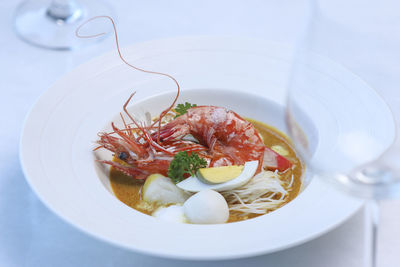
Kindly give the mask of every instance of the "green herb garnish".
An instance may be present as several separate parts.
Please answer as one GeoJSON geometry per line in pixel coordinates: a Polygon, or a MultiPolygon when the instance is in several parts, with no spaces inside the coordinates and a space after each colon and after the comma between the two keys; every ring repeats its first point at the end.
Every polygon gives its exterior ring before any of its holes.
{"type": "Polygon", "coordinates": [[[178,114],[174,117],[176,118],[188,112],[187,111],[187,110],[193,107],[194,107],[198,106],[196,104],[192,104],[188,102],[185,102],[185,104],[178,104],[176,108],[175,109],[175,110],[178,114]]]}
{"type": "Polygon", "coordinates": [[[194,176],[199,168],[203,168],[207,166],[207,162],[203,159],[198,156],[198,154],[194,153],[188,154],[187,151],[183,151],[176,154],[175,155],[169,166],[168,173],[168,177],[170,177],[175,184],[185,179],[184,175],[187,174],[194,176]]]}

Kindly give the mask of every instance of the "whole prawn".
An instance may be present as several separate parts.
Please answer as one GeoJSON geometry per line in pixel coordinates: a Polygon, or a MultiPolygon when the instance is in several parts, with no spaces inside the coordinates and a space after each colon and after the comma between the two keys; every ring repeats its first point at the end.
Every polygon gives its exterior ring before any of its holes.
{"type": "Polygon", "coordinates": [[[259,171],[263,166],[272,169],[285,170],[291,166],[290,161],[264,146],[259,134],[252,124],[248,122],[235,113],[222,107],[208,106],[201,106],[188,109],[187,113],[180,116],[162,127],[161,123],[165,115],[172,110],[180,94],[180,87],[178,82],[173,76],[164,73],[146,70],[132,65],[123,57],[119,47],[118,37],[114,20],[108,16],[96,16],[81,24],[76,31],[76,36],[82,38],[91,38],[100,36],[104,34],[84,35],[79,34],[79,30],[87,23],[95,19],[103,18],[108,20],[112,23],[118,55],[125,64],[138,71],[168,77],[177,85],[177,94],[171,105],[161,113],[159,117],[150,125],[146,126],[136,121],[127,110],[127,106],[134,94],[131,95],[122,108],[132,123],[126,123],[122,113],[121,117],[125,127],[121,129],[112,124],[113,132],[109,133],[100,133],[98,142],[99,146],[95,149],[104,148],[114,153],[118,162],[114,161],[102,160],[100,162],[108,164],[130,176],[138,180],[145,180],[149,174],[156,173],[167,175],[169,165],[175,154],[181,151],[186,151],[190,153],[196,152],[207,161],[209,166],[242,165],[247,161],[259,160],[259,171]],[[186,141],[181,138],[189,134],[196,138],[199,142],[186,141]]]}
{"type": "Polygon", "coordinates": [[[127,126],[123,131],[112,125],[115,134],[119,135],[118,138],[105,133],[101,134],[98,143],[103,147],[113,152],[124,164],[111,161],[102,161],[137,179],[144,179],[151,173],[167,174],[169,165],[173,158],[173,155],[181,151],[198,152],[200,157],[206,159],[209,167],[233,165],[242,165],[247,161],[259,160],[258,172],[263,167],[271,169],[285,170],[291,166],[291,162],[265,146],[259,134],[252,124],[241,117],[236,113],[223,107],[209,106],[199,106],[188,109],[187,113],[166,124],[158,131],[153,130],[152,133],[143,127],[132,129],[127,126]],[[188,134],[192,135],[198,142],[181,140],[188,134]],[[139,130],[143,133],[142,137],[137,137],[131,133],[135,130],[139,130]],[[155,142],[160,139],[160,143],[155,142]]]}

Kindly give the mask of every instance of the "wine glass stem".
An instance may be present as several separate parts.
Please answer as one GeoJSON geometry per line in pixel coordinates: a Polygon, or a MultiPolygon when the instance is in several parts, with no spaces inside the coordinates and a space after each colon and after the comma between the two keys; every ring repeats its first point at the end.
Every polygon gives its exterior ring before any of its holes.
{"type": "Polygon", "coordinates": [[[366,229],[367,235],[365,255],[366,264],[364,265],[367,267],[377,267],[377,249],[379,218],[379,204],[377,200],[372,199],[367,201],[366,206],[366,214],[367,212],[366,221],[366,229]]]}

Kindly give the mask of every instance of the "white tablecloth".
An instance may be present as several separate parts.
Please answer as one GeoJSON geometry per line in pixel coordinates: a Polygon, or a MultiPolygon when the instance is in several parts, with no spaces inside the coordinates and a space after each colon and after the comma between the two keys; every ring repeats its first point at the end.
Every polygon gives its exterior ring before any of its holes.
{"type": "MultiPolygon", "coordinates": [[[[18,1],[0,1],[0,82],[1,86],[0,111],[0,266],[59,266],[187,266],[189,262],[193,266],[283,266],[362,266],[364,233],[363,226],[364,215],[361,211],[338,228],[316,239],[299,246],[268,255],[240,260],[219,262],[192,262],[161,259],[130,252],[99,241],[82,233],[53,214],[41,203],[28,186],[22,173],[18,156],[18,143],[24,117],[40,94],[64,74],[79,64],[114,48],[114,41],[110,38],[98,44],[73,52],[60,52],[38,49],[20,41],[13,32],[13,13],[18,1]]],[[[184,35],[230,35],[261,38],[293,44],[300,23],[303,1],[289,0],[277,1],[110,1],[118,16],[118,24],[121,44],[126,45],[147,40],[184,35]]],[[[356,49],[353,57],[344,63],[374,87],[379,88],[391,104],[400,101],[400,64],[400,18],[398,14],[400,3],[393,1],[384,1],[371,6],[370,11],[376,15],[376,27],[371,29],[376,36],[378,31],[379,39],[365,44],[362,50],[371,52],[371,62],[359,62],[356,49]]],[[[400,201],[389,201],[382,204],[382,221],[379,242],[379,266],[399,266],[398,253],[400,246],[400,201]]],[[[357,13],[360,7],[366,8],[360,1],[360,5],[336,6],[357,13]]]]}

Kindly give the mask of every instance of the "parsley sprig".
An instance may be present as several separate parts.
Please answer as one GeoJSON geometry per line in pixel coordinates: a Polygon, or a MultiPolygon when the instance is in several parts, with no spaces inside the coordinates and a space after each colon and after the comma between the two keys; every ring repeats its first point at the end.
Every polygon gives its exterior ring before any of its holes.
{"type": "Polygon", "coordinates": [[[176,113],[177,111],[177,115],[174,117],[176,118],[188,112],[187,111],[187,110],[193,107],[194,107],[198,106],[196,104],[192,104],[188,102],[185,102],[185,104],[178,104],[176,108],[175,109],[176,113]]]}
{"type": "Polygon", "coordinates": [[[208,163],[204,159],[199,157],[198,154],[194,153],[188,154],[186,150],[182,152],[178,152],[174,157],[169,166],[168,173],[168,177],[170,177],[175,184],[185,179],[184,175],[187,174],[194,176],[198,169],[206,167],[208,163]]]}

